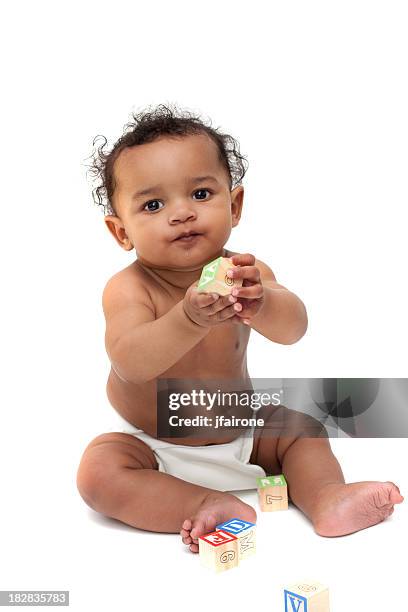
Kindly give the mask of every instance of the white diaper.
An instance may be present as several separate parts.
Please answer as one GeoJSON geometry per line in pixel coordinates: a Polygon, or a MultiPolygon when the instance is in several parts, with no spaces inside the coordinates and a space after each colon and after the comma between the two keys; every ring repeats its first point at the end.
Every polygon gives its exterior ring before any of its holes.
{"type": "Polygon", "coordinates": [[[117,431],[133,435],[147,444],[153,452],[157,461],[160,471],[194,484],[221,491],[228,491],[253,489],[257,487],[256,478],[265,476],[266,474],[262,467],[248,463],[253,448],[254,428],[229,443],[200,446],[191,446],[175,444],[155,439],[142,430],[138,429],[118,415],[119,422],[117,428],[111,428],[112,432],[117,431]]]}

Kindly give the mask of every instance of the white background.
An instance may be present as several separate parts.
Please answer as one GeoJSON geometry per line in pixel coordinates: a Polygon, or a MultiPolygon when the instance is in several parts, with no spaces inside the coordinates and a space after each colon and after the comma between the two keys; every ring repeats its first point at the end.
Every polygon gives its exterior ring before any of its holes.
{"type": "MultiPolygon", "coordinates": [[[[234,250],[253,253],[272,267],[279,281],[302,297],[309,311],[309,331],[296,346],[276,346],[253,331],[249,349],[250,373],[260,377],[406,377],[407,324],[406,241],[408,109],[408,10],[405,2],[371,0],[260,2],[229,1],[129,3],[118,1],[81,3],[17,2],[3,6],[0,22],[0,48],[2,60],[1,164],[2,218],[2,364],[0,589],[70,589],[73,610],[111,610],[119,600],[119,610],[162,609],[174,603],[180,611],[213,607],[243,610],[250,606],[281,610],[283,584],[310,577],[330,585],[333,611],[405,609],[399,595],[406,573],[398,558],[407,537],[407,502],[385,523],[347,538],[320,539],[297,510],[258,516],[258,555],[244,566],[216,577],[200,568],[198,559],[184,551],[176,535],[146,534],[97,515],[87,508],[74,487],[77,464],[88,441],[111,427],[113,412],[104,393],[109,364],[104,351],[101,293],[108,278],[131,262],[135,254],[122,252],[104,227],[102,214],[93,204],[85,166],[95,135],[104,134],[113,145],[133,111],[166,101],[199,113],[238,139],[251,164],[245,179],[244,215],[228,244],[234,250]]],[[[348,480],[395,480],[407,492],[406,440],[335,440],[333,445],[348,480]]],[[[255,492],[244,497],[256,506],[255,492]]]]}

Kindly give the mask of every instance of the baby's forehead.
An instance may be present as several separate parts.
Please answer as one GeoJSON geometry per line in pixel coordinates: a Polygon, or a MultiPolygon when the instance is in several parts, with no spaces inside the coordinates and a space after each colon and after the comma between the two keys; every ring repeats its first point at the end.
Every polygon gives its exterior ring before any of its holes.
{"type": "Polygon", "coordinates": [[[125,148],[116,159],[114,166],[115,179],[124,186],[128,183],[143,182],[159,178],[164,181],[170,177],[179,177],[215,175],[222,179],[225,174],[225,169],[220,160],[219,151],[215,142],[207,134],[197,134],[179,137],[162,136],[152,142],[125,148]]]}

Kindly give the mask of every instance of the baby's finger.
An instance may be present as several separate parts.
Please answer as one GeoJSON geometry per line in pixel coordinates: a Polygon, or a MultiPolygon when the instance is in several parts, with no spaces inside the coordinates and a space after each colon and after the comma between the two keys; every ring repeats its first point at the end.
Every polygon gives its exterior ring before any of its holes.
{"type": "Polygon", "coordinates": [[[209,316],[214,314],[224,309],[237,301],[237,298],[232,296],[228,295],[226,296],[219,296],[218,300],[206,307],[202,309],[203,313],[209,316]]]}
{"type": "Polygon", "coordinates": [[[238,254],[234,255],[231,257],[232,263],[236,266],[241,265],[239,266],[244,266],[248,265],[251,266],[255,264],[255,257],[251,254],[248,253],[244,254],[238,254]]]}
{"type": "Polygon", "coordinates": [[[228,321],[238,325],[239,324],[240,325],[245,324],[245,326],[250,326],[250,319],[241,317],[241,313],[235,313],[235,315],[229,319],[228,320],[228,321]]]}
{"type": "Polygon", "coordinates": [[[204,308],[217,302],[220,296],[215,293],[200,293],[194,290],[191,295],[191,304],[197,308],[204,308]]]}
{"type": "Polygon", "coordinates": [[[245,279],[250,280],[254,282],[259,283],[260,279],[260,273],[257,267],[253,266],[240,266],[235,268],[229,269],[227,272],[227,276],[234,279],[245,279]]]}
{"type": "Polygon", "coordinates": [[[241,309],[243,307],[239,304],[234,304],[219,311],[210,316],[210,320],[221,322],[226,320],[234,316],[236,313],[235,307],[237,306],[241,309]]]}
{"type": "Polygon", "coordinates": [[[260,299],[263,295],[263,286],[260,284],[256,284],[249,286],[245,287],[233,288],[233,295],[238,298],[255,299],[260,299]]]}

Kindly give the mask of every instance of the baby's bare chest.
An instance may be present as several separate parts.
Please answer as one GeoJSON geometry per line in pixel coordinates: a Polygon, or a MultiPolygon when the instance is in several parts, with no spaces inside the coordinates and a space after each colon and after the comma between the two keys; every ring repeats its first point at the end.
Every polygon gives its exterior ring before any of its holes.
{"type": "MultiPolygon", "coordinates": [[[[242,324],[223,322],[210,328],[208,334],[193,347],[175,364],[164,373],[161,377],[174,378],[186,377],[191,378],[231,378],[235,376],[240,377],[246,373],[246,352],[250,331],[248,327],[242,324]]],[[[155,306],[157,319],[165,314],[184,297],[181,293],[173,296],[159,295],[155,296],[155,306]]]]}

